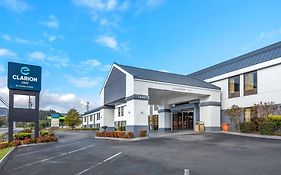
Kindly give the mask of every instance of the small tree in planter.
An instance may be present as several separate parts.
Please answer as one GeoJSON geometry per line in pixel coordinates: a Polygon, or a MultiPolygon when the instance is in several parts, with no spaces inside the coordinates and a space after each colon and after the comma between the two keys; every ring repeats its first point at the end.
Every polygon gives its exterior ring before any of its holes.
{"type": "Polygon", "coordinates": [[[242,110],[242,108],[237,105],[233,105],[231,108],[226,110],[225,115],[226,113],[227,117],[228,115],[232,123],[234,123],[235,127],[236,127],[238,132],[240,132],[240,118],[242,110]]]}

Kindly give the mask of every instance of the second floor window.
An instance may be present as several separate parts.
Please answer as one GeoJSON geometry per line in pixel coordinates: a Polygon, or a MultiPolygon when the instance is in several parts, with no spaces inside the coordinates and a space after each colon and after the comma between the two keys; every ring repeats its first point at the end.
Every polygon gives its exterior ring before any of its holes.
{"type": "Polygon", "coordinates": [[[238,97],[240,96],[240,76],[238,75],[239,76],[232,77],[228,79],[228,92],[229,98],[238,97]]]}
{"type": "Polygon", "coordinates": [[[124,106],[120,107],[117,108],[118,112],[118,116],[121,117],[119,116],[124,116],[124,106]]]}
{"type": "Polygon", "coordinates": [[[248,95],[257,94],[257,72],[255,71],[256,72],[252,72],[244,74],[244,95],[248,95]]]}

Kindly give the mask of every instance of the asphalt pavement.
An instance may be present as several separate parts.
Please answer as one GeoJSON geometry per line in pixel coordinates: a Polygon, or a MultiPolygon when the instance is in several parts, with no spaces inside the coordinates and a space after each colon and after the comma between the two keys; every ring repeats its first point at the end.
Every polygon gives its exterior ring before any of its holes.
{"type": "Polygon", "coordinates": [[[60,138],[60,142],[19,148],[15,151],[0,174],[3,175],[84,175],[106,175],[110,174],[125,175],[162,175],[166,174],[171,175],[175,174],[184,175],[184,169],[190,169],[190,175],[254,175],[258,174],[275,175],[280,175],[281,155],[281,141],[264,139],[250,138],[221,134],[209,134],[187,135],[154,138],[147,140],[132,142],[113,141],[107,140],[93,139],[94,133],[90,131],[79,132],[57,132],[60,138]]]}

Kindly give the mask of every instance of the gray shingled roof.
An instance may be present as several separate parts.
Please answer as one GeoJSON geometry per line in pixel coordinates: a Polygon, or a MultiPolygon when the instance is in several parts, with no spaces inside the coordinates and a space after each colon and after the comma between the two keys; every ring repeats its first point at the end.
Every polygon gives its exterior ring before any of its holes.
{"type": "Polygon", "coordinates": [[[188,76],[196,77],[197,78],[201,80],[204,80],[217,76],[230,72],[244,68],[257,64],[271,60],[281,57],[281,42],[276,43],[257,50],[243,55],[229,60],[215,65],[201,70],[190,74],[188,76]]]}
{"type": "Polygon", "coordinates": [[[212,89],[220,89],[220,88],[216,86],[201,80],[196,79],[189,76],[171,73],[164,72],[146,69],[122,65],[115,63],[116,64],[126,71],[131,74],[136,78],[140,79],[156,81],[170,83],[184,85],[198,87],[212,89]]]}
{"type": "Polygon", "coordinates": [[[95,108],[91,110],[85,112],[82,116],[96,112],[100,110],[100,107],[96,107],[98,108],[95,108]]]}

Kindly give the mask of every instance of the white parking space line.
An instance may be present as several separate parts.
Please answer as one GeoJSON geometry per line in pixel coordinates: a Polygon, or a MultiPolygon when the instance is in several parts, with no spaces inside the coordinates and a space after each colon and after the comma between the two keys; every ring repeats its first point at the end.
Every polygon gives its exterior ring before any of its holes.
{"type": "MultiPolygon", "coordinates": [[[[63,147],[68,145],[72,145],[75,144],[75,142],[70,143],[66,144],[65,144],[52,147],[40,150],[34,151],[33,151],[26,153],[20,154],[15,156],[15,158],[28,155],[33,154],[39,152],[46,151],[47,150],[51,150],[57,148],[63,147]]],[[[76,142],[76,143],[80,143],[81,142],[76,142]]]]}
{"type": "Polygon", "coordinates": [[[87,172],[96,167],[101,165],[114,158],[122,154],[122,152],[120,152],[116,154],[110,157],[109,157],[106,159],[88,168],[83,170],[83,171],[80,172],[74,175],[81,175],[87,172]]]}
{"type": "Polygon", "coordinates": [[[46,161],[54,159],[60,157],[75,153],[76,152],[84,150],[95,146],[96,145],[89,145],[91,146],[84,147],[77,149],[67,152],[51,157],[43,159],[40,160],[35,162],[31,163],[21,166],[18,167],[11,170],[17,170],[23,168],[39,163],[46,162],[46,161]]]}

